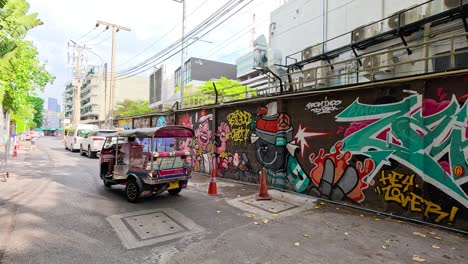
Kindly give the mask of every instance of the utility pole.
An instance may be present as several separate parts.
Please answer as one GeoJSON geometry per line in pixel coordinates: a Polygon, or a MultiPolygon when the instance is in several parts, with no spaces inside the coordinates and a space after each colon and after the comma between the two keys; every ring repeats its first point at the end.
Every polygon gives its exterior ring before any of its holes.
{"type": "Polygon", "coordinates": [[[184,90],[184,72],[185,74],[184,68],[185,60],[184,56],[185,48],[185,21],[186,15],[185,4],[185,0],[172,0],[182,4],[182,30],[181,49],[181,59],[180,76],[180,80],[181,100],[180,104],[181,108],[183,106],[184,90]]]}
{"type": "Polygon", "coordinates": [[[108,124],[107,113],[107,63],[104,63],[104,98],[104,122],[105,128],[110,128],[110,125],[108,124]]]}
{"type": "Polygon", "coordinates": [[[81,82],[83,77],[81,71],[81,54],[83,50],[88,49],[84,46],[78,45],[75,41],[71,40],[70,40],[74,45],[74,50],[76,50],[75,65],[73,85],[73,106],[72,123],[76,125],[80,124],[81,110],[81,82]]]}
{"type": "Polygon", "coordinates": [[[110,23],[97,20],[96,25],[97,28],[99,25],[103,25],[107,27],[106,28],[112,27],[112,46],[111,67],[111,74],[110,89],[109,110],[109,114],[106,119],[107,120],[108,118],[110,123],[109,126],[113,126],[113,112],[115,96],[115,62],[116,38],[116,34],[119,30],[123,30],[130,31],[132,30],[129,28],[110,23]]]}

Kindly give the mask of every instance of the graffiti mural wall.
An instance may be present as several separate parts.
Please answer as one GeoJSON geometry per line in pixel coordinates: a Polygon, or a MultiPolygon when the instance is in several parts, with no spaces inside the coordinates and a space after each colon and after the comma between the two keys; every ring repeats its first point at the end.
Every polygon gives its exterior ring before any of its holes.
{"type": "Polygon", "coordinates": [[[179,148],[189,148],[193,150],[192,161],[195,170],[208,173],[216,169],[217,176],[254,183],[258,182],[260,168],[266,168],[267,183],[273,187],[354,204],[365,207],[468,230],[468,139],[468,88],[468,78],[458,77],[443,78],[343,92],[334,92],[256,103],[246,103],[228,107],[180,112],[176,113],[176,123],[193,128],[197,134],[193,140],[179,144],[179,148]]]}

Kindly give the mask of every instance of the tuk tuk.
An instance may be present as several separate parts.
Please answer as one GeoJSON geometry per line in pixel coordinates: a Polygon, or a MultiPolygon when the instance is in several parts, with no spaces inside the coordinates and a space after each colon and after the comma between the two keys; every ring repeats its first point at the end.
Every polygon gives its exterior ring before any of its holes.
{"type": "Polygon", "coordinates": [[[187,161],[191,154],[189,149],[178,150],[179,143],[188,138],[192,138],[195,135],[192,129],[181,126],[170,125],[168,126],[153,128],[144,128],[120,131],[107,135],[100,156],[100,178],[103,180],[104,186],[109,187],[116,184],[125,185],[125,194],[128,201],[135,202],[141,197],[161,194],[167,190],[171,195],[176,195],[184,188],[186,188],[191,172],[191,168],[187,161]]]}

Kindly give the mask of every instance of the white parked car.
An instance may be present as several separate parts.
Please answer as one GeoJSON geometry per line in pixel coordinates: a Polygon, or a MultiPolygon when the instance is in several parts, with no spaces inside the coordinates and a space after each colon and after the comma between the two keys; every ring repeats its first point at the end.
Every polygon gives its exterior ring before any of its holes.
{"type": "Polygon", "coordinates": [[[101,150],[106,138],[106,135],[111,133],[118,132],[115,130],[107,130],[101,129],[103,130],[95,130],[91,131],[86,135],[84,137],[81,143],[80,148],[80,153],[82,156],[86,155],[90,158],[92,158],[96,157],[96,154],[101,150]]]}
{"type": "Polygon", "coordinates": [[[78,151],[82,142],[84,136],[88,134],[91,131],[100,129],[95,125],[83,124],[79,124],[81,125],[74,125],[70,128],[69,128],[64,140],[66,150],[74,151],[78,151]]]}

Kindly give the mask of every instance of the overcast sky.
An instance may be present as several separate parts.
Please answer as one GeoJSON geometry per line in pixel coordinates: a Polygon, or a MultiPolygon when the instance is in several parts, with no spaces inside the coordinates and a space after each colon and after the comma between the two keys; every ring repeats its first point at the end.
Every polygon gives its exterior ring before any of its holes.
{"type": "MultiPolygon", "coordinates": [[[[47,86],[43,97],[53,97],[58,98],[60,103],[65,83],[71,80],[71,71],[67,66],[67,43],[69,39],[77,40],[89,47],[110,65],[111,45],[111,30],[104,31],[102,26],[95,29],[85,37],[80,39],[86,33],[95,28],[96,20],[100,20],[131,28],[131,32],[121,31],[117,33],[117,46],[116,57],[117,73],[144,60],[162,49],[181,37],[182,4],[171,0],[135,0],[131,1],[115,0],[29,0],[31,7],[29,12],[38,12],[40,18],[45,24],[32,30],[28,35],[28,39],[32,40],[39,51],[41,60],[47,63],[48,70],[57,78],[53,85],[47,86]],[[168,32],[167,36],[161,39],[168,32]]],[[[188,49],[188,56],[198,57],[231,63],[235,63],[235,59],[251,50],[253,15],[255,14],[255,28],[256,36],[263,34],[268,35],[270,13],[280,5],[285,0],[255,0],[232,18],[207,35],[203,39],[214,43],[198,42],[188,49]]],[[[186,0],[187,32],[228,1],[226,0],[186,0]]],[[[102,63],[98,57],[88,52],[85,56],[88,60],[88,65],[102,63]]],[[[180,65],[180,54],[165,62],[175,69],[180,65]]]]}

